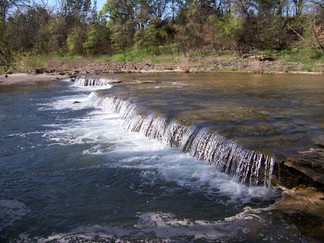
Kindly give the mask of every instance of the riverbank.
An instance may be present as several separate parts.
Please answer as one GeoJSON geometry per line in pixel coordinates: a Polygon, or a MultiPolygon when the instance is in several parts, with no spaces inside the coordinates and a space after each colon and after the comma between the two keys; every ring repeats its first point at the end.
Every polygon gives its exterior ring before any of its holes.
{"type": "Polygon", "coordinates": [[[43,83],[51,82],[64,79],[69,77],[68,75],[64,74],[35,74],[19,73],[16,73],[12,74],[4,74],[0,75],[0,87],[3,86],[23,86],[27,85],[28,86],[43,83]]]}
{"type": "MultiPolygon", "coordinates": [[[[268,73],[285,74],[283,73],[302,74],[324,74],[324,64],[318,64],[315,68],[307,69],[306,65],[301,63],[290,63],[286,64],[276,61],[263,60],[264,56],[257,57],[251,56],[248,60],[239,58],[227,59],[216,58],[212,59],[200,59],[202,60],[186,58],[181,61],[181,63],[173,64],[156,64],[149,62],[103,62],[73,65],[69,67],[63,67],[56,70],[57,72],[84,73],[94,74],[115,73],[131,73],[164,72],[183,72],[187,73],[208,72],[236,72],[255,73],[259,74],[268,73]]],[[[52,68],[45,68],[45,71],[48,70],[54,69],[52,68]]]]}
{"type": "Polygon", "coordinates": [[[133,52],[121,54],[96,56],[68,56],[64,57],[58,56],[33,55],[20,57],[18,61],[14,62],[10,68],[6,72],[13,73],[46,74],[65,74],[70,75],[82,73],[94,74],[115,73],[127,73],[134,72],[138,73],[151,72],[235,72],[256,73],[260,74],[265,73],[283,73],[324,74],[324,63],[322,57],[315,57],[307,53],[297,51],[290,53],[272,53],[262,52],[246,54],[240,57],[232,53],[219,55],[215,53],[190,53],[186,56],[177,54],[144,55],[140,52],[133,53],[133,52]]]}
{"type": "Polygon", "coordinates": [[[31,85],[39,83],[50,82],[64,79],[74,75],[99,75],[125,73],[151,73],[174,72],[185,73],[232,72],[252,73],[263,74],[269,73],[276,74],[298,74],[323,75],[324,71],[306,71],[294,69],[294,71],[285,70],[285,66],[276,64],[276,69],[271,70],[264,68],[273,65],[266,62],[250,63],[247,65],[238,62],[230,63],[218,63],[214,65],[203,66],[193,65],[187,65],[183,66],[175,65],[156,65],[149,63],[136,63],[132,62],[128,63],[114,63],[96,63],[88,64],[82,63],[74,65],[63,65],[59,67],[44,66],[44,67],[34,69],[24,73],[8,73],[0,74],[0,86],[8,86],[31,85]]]}

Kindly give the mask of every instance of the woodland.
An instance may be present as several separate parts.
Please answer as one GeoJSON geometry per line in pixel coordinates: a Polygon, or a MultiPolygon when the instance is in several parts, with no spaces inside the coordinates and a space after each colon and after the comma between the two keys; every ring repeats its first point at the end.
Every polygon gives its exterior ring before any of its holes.
{"type": "Polygon", "coordinates": [[[0,65],[6,68],[24,56],[50,55],[61,56],[80,56],[85,57],[94,56],[126,54],[135,50],[139,53],[143,52],[148,55],[177,54],[187,56],[194,52],[203,55],[210,52],[220,56],[229,52],[238,57],[242,57],[248,53],[266,51],[272,53],[289,53],[303,51],[315,59],[321,59],[324,54],[324,0],[170,0],[107,0],[102,9],[97,9],[97,0],[61,0],[54,6],[44,1],[12,0],[0,0],[0,65]]]}

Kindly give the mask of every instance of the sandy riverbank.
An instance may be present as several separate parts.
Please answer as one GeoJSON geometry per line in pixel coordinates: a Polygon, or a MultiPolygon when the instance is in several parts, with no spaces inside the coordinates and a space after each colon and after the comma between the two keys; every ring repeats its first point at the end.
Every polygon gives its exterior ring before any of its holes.
{"type": "Polygon", "coordinates": [[[39,83],[50,82],[60,80],[67,78],[68,78],[68,75],[52,74],[37,74],[39,75],[32,74],[20,73],[17,73],[13,74],[4,74],[0,75],[0,87],[3,86],[15,86],[34,85],[39,83]]]}

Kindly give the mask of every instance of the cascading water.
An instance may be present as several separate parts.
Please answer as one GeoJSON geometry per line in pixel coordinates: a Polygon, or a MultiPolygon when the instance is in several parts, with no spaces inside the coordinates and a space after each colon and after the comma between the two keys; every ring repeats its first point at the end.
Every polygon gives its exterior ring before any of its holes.
{"type": "Polygon", "coordinates": [[[222,136],[213,133],[206,128],[199,128],[195,126],[185,126],[180,124],[173,120],[169,119],[162,115],[156,115],[152,113],[139,112],[141,108],[127,100],[125,100],[115,97],[100,96],[99,94],[94,92],[91,96],[92,103],[99,107],[110,109],[119,114],[125,119],[124,128],[129,131],[141,133],[148,137],[162,141],[172,147],[178,147],[184,152],[190,153],[193,157],[207,162],[216,166],[218,170],[222,171],[234,176],[240,183],[246,183],[251,186],[255,186],[262,185],[267,187],[271,186],[273,168],[275,161],[272,157],[253,151],[247,150],[222,136]]]}
{"type": "Polygon", "coordinates": [[[72,80],[76,86],[105,86],[109,85],[114,82],[115,82],[119,81],[117,79],[107,78],[99,78],[83,77],[79,77],[72,80]]]}

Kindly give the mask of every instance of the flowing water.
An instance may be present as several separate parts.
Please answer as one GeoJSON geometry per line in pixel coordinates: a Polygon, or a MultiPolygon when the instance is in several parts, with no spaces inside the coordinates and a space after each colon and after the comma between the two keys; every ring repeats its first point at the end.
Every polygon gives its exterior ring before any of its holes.
{"type": "Polygon", "coordinates": [[[241,241],[258,242],[306,242],[311,240],[300,227],[312,228],[317,223],[311,218],[306,222],[300,220],[300,214],[286,214],[279,211],[265,209],[280,197],[280,190],[258,186],[251,187],[238,183],[232,176],[220,172],[216,167],[194,158],[189,154],[158,140],[147,137],[143,134],[126,130],[125,118],[108,105],[99,105],[92,92],[98,89],[111,89],[110,85],[105,83],[100,87],[79,87],[66,82],[27,89],[10,89],[0,92],[0,142],[0,241],[7,242],[182,242],[237,242],[241,241]]]}

